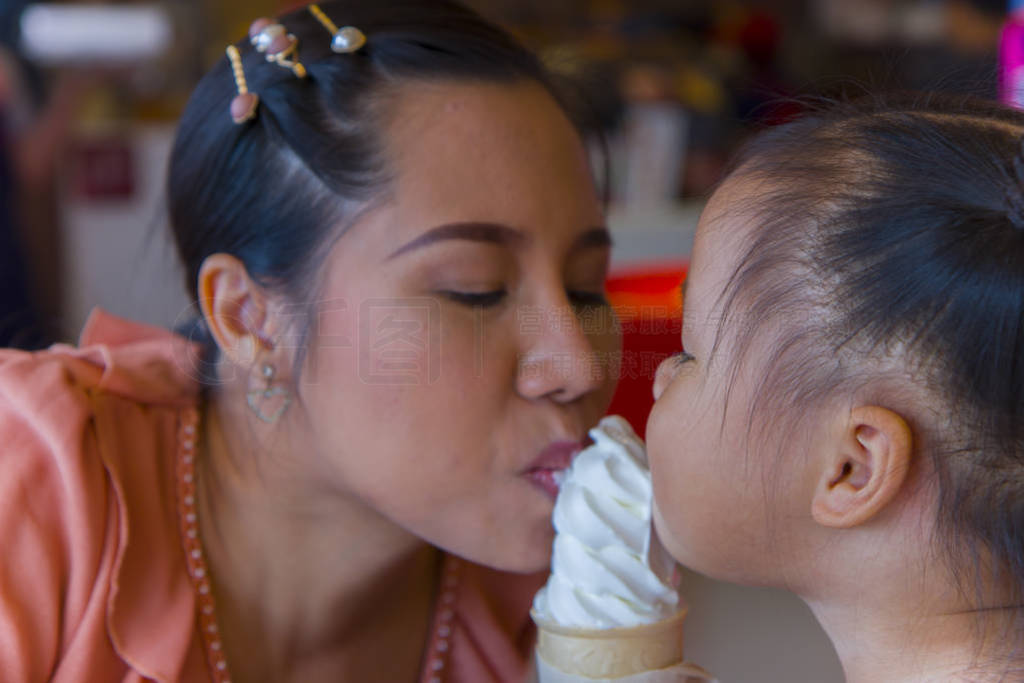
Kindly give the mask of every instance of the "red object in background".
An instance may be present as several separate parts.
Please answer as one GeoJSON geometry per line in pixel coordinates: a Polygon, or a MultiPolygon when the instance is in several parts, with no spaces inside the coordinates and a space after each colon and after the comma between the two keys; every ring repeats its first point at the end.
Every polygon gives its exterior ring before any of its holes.
{"type": "Polygon", "coordinates": [[[109,138],[85,141],[75,144],[72,150],[72,174],[71,185],[76,195],[86,200],[126,200],[132,198],[135,187],[135,167],[132,148],[128,141],[121,138],[109,138]]]}
{"type": "Polygon", "coordinates": [[[646,421],[654,401],[652,391],[655,371],[663,359],[681,350],[680,330],[682,304],[680,286],[685,277],[687,266],[685,262],[651,263],[649,265],[616,271],[608,278],[607,289],[609,298],[622,324],[623,336],[623,354],[620,381],[609,411],[627,419],[641,438],[645,435],[646,421]]]}

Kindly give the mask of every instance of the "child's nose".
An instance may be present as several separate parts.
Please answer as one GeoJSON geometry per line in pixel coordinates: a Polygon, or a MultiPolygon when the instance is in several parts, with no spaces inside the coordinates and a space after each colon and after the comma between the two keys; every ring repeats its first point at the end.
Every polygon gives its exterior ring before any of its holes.
{"type": "Polygon", "coordinates": [[[658,400],[662,394],[678,373],[679,364],[674,356],[670,356],[661,362],[656,372],[653,388],[654,400],[658,400]]]}

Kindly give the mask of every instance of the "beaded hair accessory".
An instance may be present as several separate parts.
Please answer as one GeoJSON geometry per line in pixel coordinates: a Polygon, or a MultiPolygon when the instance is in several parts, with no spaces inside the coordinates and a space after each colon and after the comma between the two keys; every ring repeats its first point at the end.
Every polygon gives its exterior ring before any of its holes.
{"type": "Polygon", "coordinates": [[[308,5],[309,12],[332,34],[331,50],[340,54],[356,52],[366,44],[367,40],[365,34],[359,29],[353,26],[346,26],[339,29],[317,4],[308,5]]]}
{"type": "Polygon", "coordinates": [[[233,121],[237,124],[242,124],[255,117],[259,102],[259,98],[257,94],[249,92],[242,65],[239,51],[235,45],[229,45],[226,50],[232,69],[238,92],[231,102],[230,111],[233,121]]]}
{"type": "MultiPolygon", "coordinates": [[[[267,61],[289,69],[299,78],[305,78],[308,72],[298,58],[298,39],[281,24],[269,18],[259,18],[252,23],[248,32],[251,44],[257,51],[266,55],[267,61]]],[[[240,54],[236,46],[230,45],[226,51],[231,64],[238,93],[231,103],[231,114],[235,124],[242,124],[255,117],[260,102],[257,94],[249,92],[242,65],[240,54]]],[[[341,54],[356,52],[366,44],[367,38],[361,30],[353,26],[346,26],[339,29],[317,4],[310,4],[307,9],[332,35],[331,48],[333,52],[341,54]]]]}
{"type": "Polygon", "coordinates": [[[254,21],[249,30],[250,41],[257,51],[266,54],[267,61],[289,69],[299,78],[305,78],[308,72],[298,59],[298,39],[293,34],[289,33],[283,25],[266,18],[261,18],[254,21]]]}

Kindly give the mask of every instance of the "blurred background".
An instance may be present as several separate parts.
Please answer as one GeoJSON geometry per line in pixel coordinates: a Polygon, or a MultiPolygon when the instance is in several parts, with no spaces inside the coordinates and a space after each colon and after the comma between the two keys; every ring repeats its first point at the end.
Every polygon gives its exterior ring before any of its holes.
{"type": "MultiPolygon", "coordinates": [[[[752,132],[798,115],[807,97],[846,97],[867,91],[931,88],[998,97],[1024,44],[1000,48],[1000,39],[1023,41],[1005,0],[468,0],[480,11],[510,28],[550,64],[580,84],[593,108],[593,123],[610,141],[610,222],[616,240],[610,289],[626,331],[625,376],[613,410],[627,415],[642,433],[654,368],[678,343],[678,289],[702,203],[733,151],[752,132]]],[[[177,118],[195,81],[258,16],[276,14],[299,3],[268,0],[168,0],[164,2],[35,2],[0,0],[0,344],[34,348],[74,338],[93,305],[142,321],[171,327],[190,313],[168,235],[162,197],[165,166],[177,118]]],[[[727,681],[841,681],[833,650],[801,603],[779,592],[736,588],[687,573],[683,586],[691,604],[686,654],[727,681]]]]}

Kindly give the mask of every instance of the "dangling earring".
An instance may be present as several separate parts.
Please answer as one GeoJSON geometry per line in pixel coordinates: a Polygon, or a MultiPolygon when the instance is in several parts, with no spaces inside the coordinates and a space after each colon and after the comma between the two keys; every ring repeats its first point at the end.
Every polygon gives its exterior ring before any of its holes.
{"type": "Polygon", "coordinates": [[[262,389],[250,390],[247,394],[247,402],[249,407],[259,419],[269,424],[274,424],[287,410],[292,400],[291,392],[282,384],[274,385],[275,367],[265,362],[261,367],[261,373],[264,384],[262,389]]]}

